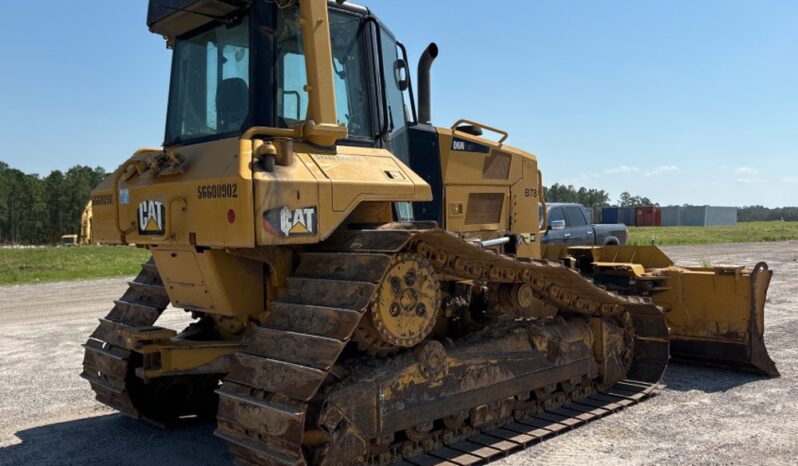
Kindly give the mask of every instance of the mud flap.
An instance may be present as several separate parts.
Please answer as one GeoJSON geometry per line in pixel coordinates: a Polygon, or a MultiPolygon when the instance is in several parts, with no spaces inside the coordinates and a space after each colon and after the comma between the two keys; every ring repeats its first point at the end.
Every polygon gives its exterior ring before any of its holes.
{"type": "Polygon", "coordinates": [[[772,274],[765,263],[758,263],[752,271],[741,267],[718,266],[713,269],[692,269],[670,268],[663,271],[668,277],[668,290],[653,297],[656,303],[669,309],[667,316],[671,332],[671,354],[674,359],[747,371],[775,377],[780,375],[766,348],[764,341],[764,311],[767,293],[772,274]]]}

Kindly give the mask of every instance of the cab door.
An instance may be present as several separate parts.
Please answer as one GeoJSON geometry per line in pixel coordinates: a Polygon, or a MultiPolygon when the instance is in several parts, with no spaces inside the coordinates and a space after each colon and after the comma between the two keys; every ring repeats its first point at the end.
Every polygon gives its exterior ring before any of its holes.
{"type": "Polygon", "coordinates": [[[563,208],[565,214],[566,226],[566,242],[579,245],[588,244],[594,244],[593,232],[592,225],[589,224],[583,210],[575,206],[567,206],[563,208]]]}
{"type": "Polygon", "coordinates": [[[565,215],[563,207],[553,207],[549,209],[547,230],[543,236],[543,243],[566,243],[571,238],[566,229],[555,229],[551,226],[556,222],[565,222],[565,215]]]}

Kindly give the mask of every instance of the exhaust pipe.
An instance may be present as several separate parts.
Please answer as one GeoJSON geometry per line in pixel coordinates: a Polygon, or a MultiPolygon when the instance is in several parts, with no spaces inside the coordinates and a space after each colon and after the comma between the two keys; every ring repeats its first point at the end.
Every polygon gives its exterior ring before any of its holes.
{"type": "Polygon", "coordinates": [[[428,46],[419,59],[418,70],[418,82],[419,122],[422,124],[431,124],[431,94],[430,71],[432,65],[438,54],[438,46],[433,42],[428,46]]]}

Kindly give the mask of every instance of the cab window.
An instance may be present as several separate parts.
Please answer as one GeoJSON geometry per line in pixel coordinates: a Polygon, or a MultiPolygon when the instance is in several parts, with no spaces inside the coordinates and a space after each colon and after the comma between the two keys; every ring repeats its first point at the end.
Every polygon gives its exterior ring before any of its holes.
{"type": "Polygon", "coordinates": [[[245,18],[233,26],[220,25],[177,40],[174,47],[172,81],[170,92],[165,141],[170,144],[238,132],[246,123],[250,112],[249,103],[250,70],[249,35],[249,21],[245,18]]]}
{"type": "MultiPolygon", "coordinates": [[[[350,138],[373,138],[364,51],[364,27],[360,18],[342,12],[330,10],[330,21],[333,58],[334,84],[336,95],[336,106],[338,122],[347,126],[350,138]]],[[[305,88],[307,80],[302,37],[299,25],[299,10],[295,8],[279,10],[277,21],[276,46],[276,111],[278,126],[290,128],[306,119],[309,100],[305,88]]]]}
{"type": "Polygon", "coordinates": [[[564,214],[563,209],[559,207],[551,208],[548,219],[549,223],[550,227],[554,221],[565,221],[565,217],[564,214]]]}
{"type": "Polygon", "coordinates": [[[566,213],[567,223],[568,227],[578,227],[587,225],[587,221],[584,214],[582,210],[577,207],[566,207],[566,213]]]}
{"type": "Polygon", "coordinates": [[[381,37],[383,74],[385,83],[387,121],[388,125],[386,139],[387,145],[390,151],[405,163],[409,165],[409,145],[404,98],[404,93],[400,82],[408,77],[403,75],[407,68],[403,66],[404,62],[401,57],[397,41],[382,27],[380,31],[381,37]]]}

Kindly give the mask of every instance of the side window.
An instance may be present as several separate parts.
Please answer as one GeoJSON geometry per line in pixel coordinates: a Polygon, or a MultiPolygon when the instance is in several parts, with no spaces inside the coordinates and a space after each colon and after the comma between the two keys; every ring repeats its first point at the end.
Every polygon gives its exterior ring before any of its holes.
{"type": "Polygon", "coordinates": [[[567,227],[578,227],[588,225],[582,210],[577,207],[566,207],[567,227]]]}
{"type": "Polygon", "coordinates": [[[388,128],[387,137],[388,147],[394,155],[407,164],[409,164],[409,144],[405,111],[404,95],[400,83],[407,78],[404,74],[405,70],[397,42],[387,31],[381,28],[382,61],[385,80],[386,101],[386,109],[388,116],[388,128]]]}
{"type": "Polygon", "coordinates": [[[549,225],[550,227],[552,223],[554,221],[565,221],[565,217],[563,211],[563,209],[559,207],[555,207],[550,210],[549,219],[548,217],[549,225]]]}
{"type": "MultiPolygon", "coordinates": [[[[369,97],[364,55],[363,36],[364,27],[360,18],[337,11],[330,11],[330,20],[333,60],[334,82],[338,123],[346,125],[351,138],[373,138],[373,133],[369,108],[369,97]]],[[[298,24],[298,8],[279,10],[277,23],[275,68],[276,88],[276,114],[278,118],[278,125],[282,127],[292,127],[307,118],[308,95],[304,88],[307,82],[305,59],[301,31],[298,24]]]]}
{"type": "Polygon", "coordinates": [[[297,53],[286,53],[278,60],[277,67],[278,76],[282,77],[282,85],[278,87],[278,96],[277,103],[279,115],[287,127],[291,127],[298,122],[306,119],[306,115],[308,103],[308,97],[304,87],[307,81],[306,76],[306,70],[304,60],[304,55],[297,53]]]}
{"type": "Polygon", "coordinates": [[[241,130],[249,114],[249,64],[249,22],[245,19],[233,27],[220,26],[185,39],[179,39],[175,45],[173,63],[173,74],[165,141],[170,142],[229,133],[241,130]]]}

